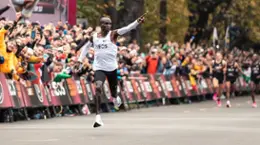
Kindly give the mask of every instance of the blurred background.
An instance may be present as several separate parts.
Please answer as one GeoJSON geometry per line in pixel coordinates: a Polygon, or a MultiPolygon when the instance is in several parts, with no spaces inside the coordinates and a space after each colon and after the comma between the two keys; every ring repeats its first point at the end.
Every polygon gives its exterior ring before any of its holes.
{"type": "Polygon", "coordinates": [[[131,32],[129,36],[131,40],[136,39],[141,45],[156,40],[163,44],[168,40],[173,40],[179,43],[184,43],[189,40],[192,36],[195,36],[194,43],[204,43],[210,46],[213,42],[213,31],[215,27],[217,30],[219,47],[238,47],[244,49],[259,47],[260,35],[260,10],[258,7],[260,4],[260,0],[77,0],[77,17],[80,18],[87,19],[90,25],[97,25],[98,18],[103,15],[107,15],[111,17],[114,23],[114,28],[118,28],[128,24],[139,16],[148,11],[146,22],[138,29],[131,32]]]}
{"type": "MultiPolygon", "coordinates": [[[[98,23],[100,16],[110,16],[113,21],[113,28],[118,28],[127,25],[145,12],[148,12],[147,18],[145,24],[133,31],[126,37],[129,42],[136,40],[143,47],[148,42],[159,41],[162,45],[168,40],[173,40],[179,43],[184,43],[189,40],[192,36],[196,36],[192,43],[212,45],[214,39],[213,36],[213,31],[215,27],[217,31],[217,43],[223,47],[238,47],[244,49],[260,47],[260,10],[258,7],[260,4],[260,0],[40,0],[34,11],[34,14],[31,18],[32,21],[39,21],[43,24],[51,22],[56,23],[59,21],[68,22],[73,25],[77,23],[79,24],[84,22],[89,26],[95,27],[98,23]]],[[[15,12],[9,11],[2,15],[11,19],[15,19],[15,12]]],[[[1,7],[6,6],[11,0],[1,0],[1,7]]],[[[142,47],[142,51],[149,51],[142,47]]]]}

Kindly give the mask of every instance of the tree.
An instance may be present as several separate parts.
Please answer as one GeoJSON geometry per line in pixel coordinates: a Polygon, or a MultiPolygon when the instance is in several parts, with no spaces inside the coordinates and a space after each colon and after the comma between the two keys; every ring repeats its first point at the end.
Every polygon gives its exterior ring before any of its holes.
{"type": "Polygon", "coordinates": [[[90,25],[94,26],[98,25],[99,19],[100,18],[103,16],[110,16],[115,25],[112,26],[115,27],[116,27],[118,22],[117,19],[117,11],[121,9],[123,7],[119,4],[121,3],[125,0],[77,0],[77,17],[80,18],[86,18],[88,21],[90,25]]]}
{"type": "Polygon", "coordinates": [[[103,14],[104,16],[105,9],[107,6],[108,5],[104,5],[104,1],[102,0],[77,0],[77,17],[80,18],[85,18],[87,19],[89,24],[93,26],[96,26],[98,23],[99,19],[103,14]]]}
{"type": "Polygon", "coordinates": [[[188,18],[190,14],[189,10],[188,9],[188,4],[186,0],[177,0],[171,1],[173,0],[168,0],[167,3],[167,19],[166,23],[167,29],[167,40],[176,41],[183,44],[185,35],[188,29],[189,24],[189,20],[188,18]]]}
{"type": "Polygon", "coordinates": [[[209,44],[211,43],[210,39],[212,35],[213,29],[215,27],[219,28],[218,29],[219,38],[223,40],[225,36],[225,33],[227,26],[231,26],[230,28],[231,40],[231,47],[237,46],[240,47],[249,47],[255,43],[259,43],[260,39],[260,9],[258,8],[260,4],[260,0],[188,0],[189,4],[189,10],[192,14],[189,20],[190,22],[190,27],[188,32],[190,32],[196,28],[197,34],[197,42],[200,42],[204,40],[209,44]],[[233,27],[231,23],[235,24],[233,27]]]}
{"type": "Polygon", "coordinates": [[[167,32],[166,36],[166,40],[177,41],[182,43],[189,24],[188,18],[189,14],[187,2],[184,0],[177,0],[171,1],[173,0],[167,0],[167,8],[166,21],[165,23],[161,23],[160,16],[160,9],[159,4],[160,6],[160,0],[146,0],[145,3],[145,11],[149,12],[146,17],[146,20],[142,28],[142,39],[144,43],[151,42],[155,40],[161,40],[159,39],[160,33],[160,28],[164,25],[166,25],[167,32]]]}
{"type": "MultiPolygon", "coordinates": [[[[229,8],[228,13],[231,17],[231,19],[234,23],[235,21],[236,26],[242,29],[245,33],[244,32],[245,39],[252,42],[253,43],[259,43],[260,41],[260,8],[259,10],[260,1],[258,0],[239,0],[235,1],[233,0],[233,2],[231,5],[230,10],[229,8]]],[[[239,36],[237,37],[241,37],[243,36],[239,36]]]]}

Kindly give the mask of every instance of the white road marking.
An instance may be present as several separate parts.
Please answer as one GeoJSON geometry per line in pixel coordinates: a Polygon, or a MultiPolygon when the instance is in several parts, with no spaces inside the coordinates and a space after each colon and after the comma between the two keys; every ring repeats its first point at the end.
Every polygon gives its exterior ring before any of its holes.
{"type": "MultiPolygon", "coordinates": [[[[224,126],[225,127],[217,126],[209,125],[211,126],[205,126],[201,127],[201,125],[195,125],[181,124],[183,125],[177,124],[168,124],[156,126],[157,125],[145,125],[141,124],[135,125],[134,124],[127,126],[121,126],[113,124],[114,125],[108,126],[104,129],[104,128],[97,129],[93,129],[93,130],[100,131],[107,131],[109,132],[115,130],[129,130],[127,131],[134,130],[140,130],[140,132],[150,130],[158,130],[156,131],[163,130],[180,130],[199,131],[206,131],[217,132],[221,131],[226,132],[245,133],[260,133],[260,128],[252,127],[253,128],[245,127],[234,127],[228,126],[230,127],[224,126]]],[[[72,131],[75,129],[77,132],[82,131],[86,132],[90,131],[90,127],[87,127],[81,126],[79,131],[79,128],[71,127],[73,128],[67,127],[66,127],[68,131],[72,131]]],[[[50,139],[48,140],[17,140],[15,141],[24,142],[54,142],[59,140],[57,139],[50,139]]],[[[56,129],[55,131],[60,131],[56,129]]],[[[91,138],[94,139],[96,138],[91,138]]]]}
{"type": "Polygon", "coordinates": [[[43,140],[12,140],[15,142],[55,142],[61,140],[59,139],[47,139],[43,140]]]}
{"type": "Polygon", "coordinates": [[[208,109],[204,108],[202,108],[198,110],[202,111],[206,111],[208,109]]]}
{"type": "Polygon", "coordinates": [[[237,103],[236,106],[243,106],[241,104],[237,103]]]}

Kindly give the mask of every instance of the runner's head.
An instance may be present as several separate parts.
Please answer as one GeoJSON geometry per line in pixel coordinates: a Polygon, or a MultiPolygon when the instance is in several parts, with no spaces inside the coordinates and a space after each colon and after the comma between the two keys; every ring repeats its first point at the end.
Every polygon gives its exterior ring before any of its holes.
{"type": "Polygon", "coordinates": [[[254,54],[252,58],[253,61],[257,61],[258,59],[258,55],[256,54],[254,54]]]}
{"type": "Polygon", "coordinates": [[[220,59],[221,61],[223,57],[221,53],[221,52],[217,52],[216,55],[216,60],[220,61],[220,59]]]}
{"type": "Polygon", "coordinates": [[[112,20],[108,17],[103,17],[100,19],[100,23],[101,29],[103,32],[107,32],[111,30],[112,24],[112,20]]]}
{"type": "Polygon", "coordinates": [[[234,58],[233,54],[230,53],[228,56],[228,59],[230,62],[234,60],[234,58]]]}

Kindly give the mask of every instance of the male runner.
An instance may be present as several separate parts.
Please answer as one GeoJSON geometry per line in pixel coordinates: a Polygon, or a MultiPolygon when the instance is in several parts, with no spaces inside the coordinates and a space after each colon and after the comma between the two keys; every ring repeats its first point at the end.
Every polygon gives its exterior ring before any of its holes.
{"type": "Polygon", "coordinates": [[[226,73],[226,94],[227,100],[226,107],[229,108],[231,107],[230,99],[230,95],[234,88],[234,84],[239,76],[239,72],[242,72],[242,70],[237,62],[235,62],[233,55],[234,54],[229,54],[228,56],[226,68],[227,72],[226,73]]]}
{"type": "Polygon", "coordinates": [[[251,71],[252,69],[251,74],[251,81],[250,85],[251,89],[251,95],[253,103],[252,106],[253,108],[257,108],[257,104],[255,98],[256,93],[255,95],[255,93],[258,88],[259,88],[260,84],[260,62],[259,55],[255,54],[254,54],[252,58],[251,71]]]}
{"type": "Polygon", "coordinates": [[[96,33],[91,37],[87,43],[85,48],[81,51],[81,55],[79,56],[85,56],[89,47],[93,45],[95,50],[95,54],[93,66],[93,70],[95,71],[94,78],[96,87],[95,102],[96,106],[95,111],[96,109],[96,115],[95,122],[93,126],[94,128],[99,127],[104,125],[101,119],[100,112],[101,97],[103,94],[103,85],[106,79],[107,79],[110,87],[111,94],[114,100],[114,106],[118,108],[121,104],[121,100],[117,95],[117,87],[118,83],[117,78],[117,70],[118,66],[117,59],[117,50],[116,41],[119,35],[123,35],[135,28],[141,23],[144,22],[144,15],[143,15],[135,21],[127,26],[116,30],[111,30],[112,22],[110,18],[106,17],[102,17],[100,20],[101,31],[100,33],[96,33]]]}

